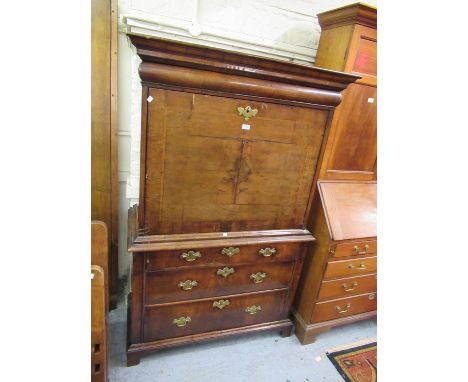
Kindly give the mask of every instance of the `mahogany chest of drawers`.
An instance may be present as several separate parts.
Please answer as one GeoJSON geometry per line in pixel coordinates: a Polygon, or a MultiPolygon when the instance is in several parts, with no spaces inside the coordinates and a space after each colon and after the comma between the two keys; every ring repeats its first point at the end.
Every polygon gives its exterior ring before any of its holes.
{"type": "Polygon", "coordinates": [[[139,71],[142,82],[142,119],[139,206],[129,209],[128,248],[133,257],[132,292],[129,298],[128,365],[136,364],[141,356],[158,349],[238,334],[276,329],[289,336],[293,324],[289,316],[307,247],[315,239],[306,228],[317,179],[317,166],[321,159],[333,110],[341,99],[340,92],[358,76],[173,42],[131,36],[142,62],[139,71]]]}
{"type": "Polygon", "coordinates": [[[375,316],[377,304],[376,292],[377,282],[377,247],[376,224],[376,183],[372,181],[318,181],[319,190],[314,199],[312,232],[317,239],[317,245],[311,248],[311,252],[307,258],[295,301],[294,310],[297,336],[304,345],[313,342],[317,334],[335,326],[375,316]]]}

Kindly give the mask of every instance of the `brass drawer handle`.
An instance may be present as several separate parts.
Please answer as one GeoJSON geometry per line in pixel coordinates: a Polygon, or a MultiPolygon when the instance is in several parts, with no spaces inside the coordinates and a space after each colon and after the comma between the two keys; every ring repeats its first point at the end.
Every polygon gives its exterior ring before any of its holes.
{"type": "Polygon", "coordinates": [[[266,273],[260,272],[256,272],[258,273],[253,273],[250,275],[250,279],[253,280],[254,283],[260,283],[264,281],[266,279],[267,275],[266,273]]]}
{"type": "Polygon", "coordinates": [[[342,313],[346,313],[351,306],[351,303],[347,303],[345,307],[345,308],[342,309],[341,307],[337,305],[335,308],[337,312],[337,313],[342,314],[342,313]]]}
{"type": "Polygon", "coordinates": [[[237,247],[230,247],[228,248],[223,248],[222,253],[223,254],[229,256],[227,257],[231,257],[235,255],[240,253],[240,249],[237,247]]]}
{"type": "Polygon", "coordinates": [[[201,258],[201,253],[197,251],[189,251],[181,254],[181,259],[188,261],[186,262],[191,262],[197,260],[195,259],[201,258]]]}
{"type": "Polygon", "coordinates": [[[364,270],[366,269],[366,265],[362,263],[361,262],[358,266],[352,265],[354,264],[349,264],[348,267],[350,269],[364,270]]]}
{"type": "Polygon", "coordinates": [[[356,254],[363,255],[367,254],[369,249],[369,245],[366,244],[364,247],[364,251],[360,251],[360,250],[359,246],[354,246],[353,248],[356,253],[356,254]]]}
{"type": "Polygon", "coordinates": [[[231,274],[235,273],[235,272],[234,268],[225,267],[223,268],[221,270],[221,268],[217,270],[217,275],[218,275],[222,276],[226,278],[227,277],[231,274]]]}
{"type": "Polygon", "coordinates": [[[249,105],[244,108],[242,107],[238,107],[237,109],[241,117],[242,115],[247,122],[250,118],[252,118],[258,113],[258,109],[254,109],[249,105]]]}
{"type": "Polygon", "coordinates": [[[257,313],[257,312],[262,310],[261,306],[259,305],[254,305],[247,307],[245,310],[245,312],[252,315],[257,313]]]}
{"type": "Polygon", "coordinates": [[[216,308],[223,309],[225,307],[230,305],[230,301],[228,300],[220,299],[222,300],[214,301],[213,303],[213,307],[218,307],[216,308]]]}
{"type": "Polygon", "coordinates": [[[182,281],[178,283],[178,287],[179,287],[184,290],[190,290],[194,287],[198,285],[198,282],[195,280],[185,280],[187,281],[182,281]]]}
{"type": "Polygon", "coordinates": [[[345,292],[353,291],[354,290],[357,285],[358,287],[358,282],[354,281],[356,282],[353,282],[351,286],[347,286],[349,285],[345,283],[343,285],[342,283],[342,288],[343,288],[345,292]]]}
{"type": "Polygon", "coordinates": [[[177,326],[181,327],[185,326],[188,322],[191,322],[191,318],[188,316],[186,317],[182,317],[173,319],[173,324],[177,325],[177,326]]]}
{"type": "Polygon", "coordinates": [[[276,248],[264,248],[259,250],[259,254],[265,257],[270,257],[275,254],[276,254],[277,251],[276,248]]]}

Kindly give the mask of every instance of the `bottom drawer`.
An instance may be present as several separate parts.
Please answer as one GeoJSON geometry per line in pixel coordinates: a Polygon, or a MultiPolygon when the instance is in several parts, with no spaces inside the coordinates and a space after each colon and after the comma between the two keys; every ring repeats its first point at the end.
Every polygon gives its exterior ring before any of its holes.
{"type": "Polygon", "coordinates": [[[284,306],[287,290],[272,292],[267,292],[244,295],[239,295],[194,301],[189,303],[178,303],[145,308],[144,319],[144,341],[152,341],[212,331],[244,326],[273,321],[287,318],[288,312],[284,313],[284,306]]]}
{"type": "Polygon", "coordinates": [[[337,319],[343,317],[366,312],[376,310],[377,306],[377,296],[375,292],[366,294],[345,298],[322,302],[316,304],[314,313],[312,319],[313,323],[337,319]]]}

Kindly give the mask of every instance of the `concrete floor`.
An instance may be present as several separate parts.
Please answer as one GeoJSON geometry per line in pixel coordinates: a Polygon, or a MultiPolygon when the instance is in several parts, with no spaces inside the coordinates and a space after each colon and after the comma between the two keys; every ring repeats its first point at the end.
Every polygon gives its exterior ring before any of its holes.
{"type": "Polygon", "coordinates": [[[126,341],[126,306],[122,300],[116,309],[110,313],[110,333],[109,337],[110,355],[110,382],[239,382],[247,381],[290,382],[316,382],[323,381],[338,382],[343,380],[326,356],[324,352],[336,347],[375,337],[377,329],[375,320],[364,321],[336,328],[320,335],[315,343],[303,347],[294,334],[287,338],[281,338],[277,332],[268,332],[235,338],[165,350],[146,357],[142,357],[140,364],[132,367],[126,367],[125,345],[126,341]]]}

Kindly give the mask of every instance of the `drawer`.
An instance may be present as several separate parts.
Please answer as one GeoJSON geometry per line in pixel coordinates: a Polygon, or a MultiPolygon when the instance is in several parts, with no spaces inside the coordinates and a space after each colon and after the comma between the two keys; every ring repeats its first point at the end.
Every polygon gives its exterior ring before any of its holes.
{"type": "Polygon", "coordinates": [[[324,277],[326,279],[356,275],[361,274],[375,273],[377,270],[377,257],[365,257],[363,258],[358,258],[354,259],[329,262],[326,269],[324,277]]]}
{"type": "Polygon", "coordinates": [[[295,262],[270,262],[263,263],[213,267],[204,267],[182,268],[169,271],[147,272],[145,284],[145,303],[148,305],[175,301],[179,301],[210,297],[281,288],[285,288],[289,286],[295,262]]]}
{"type": "Polygon", "coordinates": [[[231,247],[195,248],[188,250],[170,251],[152,252],[147,255],[146,266],[146,270],[151,271],[174,267],[205,265],[209,264],[218,266],[258,262],[266,263],[267,262],[293,260],[297,257],[301,248],[301,243],[283,243],[281,244],[272,244],[254,245],[231,247]]]}
{"type": "Polygon", "coordinates": [[[328,281],[323,281],[321,287],[318,298],[320,300],[344,297],[369,292],[376,292],[377,284],[377,277],[376,273],[371,275],[367,275],[328,281]]]}
{"type": "Polygon", "coordinates": [[[376,293],[371,293],[345,298],[322,302],[316,304],[312,319],[313,323],[336,319],[347,316],[376,310],[377,306],[377,297],[376,293]]]}
{"type": "Polygon", "coordinates": [[[368,255],[373,255],[377,254],[377,240],[368,240],[366,241],[361,241],[342,243],[337,244],[334,252],[333,257],[356,257],[368,255]]]}
{"type": "Polygon", "coordinates": [[[152,341],[161,339],[185,336],[193,334],[263,323],[287,318],[288,312],[283,311],[287,290],[272,292],[263,292],[246,295],[227,296],[222,298],[200,300],[188,303],[179,303],[154,307],[146,307],[144,314],[144,341],[152,341]]]}

